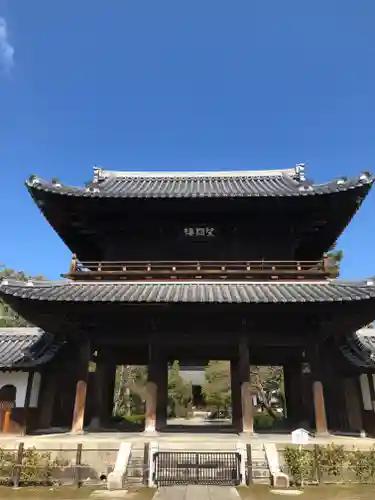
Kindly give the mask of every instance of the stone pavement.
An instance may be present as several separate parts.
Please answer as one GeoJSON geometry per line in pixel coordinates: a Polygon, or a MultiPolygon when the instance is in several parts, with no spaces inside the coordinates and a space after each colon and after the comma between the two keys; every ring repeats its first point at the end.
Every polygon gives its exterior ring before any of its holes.
{"type": "MultiPolygon", "coordinates": [[[[0,447],[15,449],[20,442],[24,442],[26,447],[34,446],[38,449],[65,449],[77,447],[77,443],[82,443],[84,448],[89,447],[95,449],[118,449],[120,443],[129,441],[136,445],[151,441],[157,441],[162,448],[164,444],[175,443],[183,448],[190,449],[205,443],[210,443],[219,448],[225,449],[228,445],[234,445],[240,441],[244,443],[259,444],[266,442],[271,442],[277,445],[291,444],[291,435],[278,433],[260,434],[253,436],[217,433],[171,432],[160,433],[152,436],[141,433],[101,432],[86,432],[80,435],[68,433],[19,436],[0,434],[0,447]]],[[[310,437],[311,444],[326,444],[334,442],[351,448],[355,446],[362,449],[370,449],[375,443],[375,439],[340,435],[331,435],[324,437],[310,437]]]]}
{"type": "Polygon", "coordinates": [[[238,493],[234,487],[206,486],[194,486],[191,485],[187,486],[173,486],[164,488],[160,488],[154,497],[154,500],[237,500],[240,498],[238,493]]]}

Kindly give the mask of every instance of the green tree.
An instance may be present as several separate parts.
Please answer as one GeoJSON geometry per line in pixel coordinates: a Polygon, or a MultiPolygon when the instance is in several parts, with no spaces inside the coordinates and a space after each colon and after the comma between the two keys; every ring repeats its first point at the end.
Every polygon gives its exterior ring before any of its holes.
{"type": "Polygon", "coordinates": [[[276,415],[271,406],[271,395],[272,391],[277,391],[281,407],[284,406],[283,385],[283,368],[280,366],[251,366],[251,378],[252,392],[257,395],[258,399],[262,402],[263,406],[272,418],[276,418],[276,415]]]}
{"type": "Polygon", "coordinates": [[[122,365],[117,368],[116,375],[114,405],[114,414],[120,416],[135,414],[143,414],[144,410],[144,404],[146,397],[147,367],[142,365],[122,365]]]}
{"type": "Polygon", "coordinates": [[[191,382],[187,382],[180,376],[180,366],[178,361],[176,359],[170,367],[168,371],[168,407],[170,416],[183,417],[188,415],[192,400],[192,386],[191,382]]]}
{"type": "MultiPolygon", "coordinates": [[[[14,311],[5,302],[0,299],[0,327],[20,327],[31,326],[28,322],[14,311]]],[[[16,271],[12,269],[7,268],[3,265],[0,265],[0,281],[6,278],[9,278],[21,281],[26,281],[31,278],[22,271],[16,271]]],[[[31,279],[38,280],[43,279],[43,276],[37,276],[31,279]]]]}
{"type": "Polygon", "coordinates": [[[230,363],[226,361],[210,361],[205,369],[205,381],[202,388],[203,395],[208,406],[215,409],[219,412],[221,410],[227,411],[230,406],[231,402],[230,368],[230,363]]]}
{"type": "Polygon", "coordinates": [[[327,253],[326,255],[328,259],[329,267],[329,271],[331,275],[332,273],[332,277],[339,277],[341,268],[341,265],[344,255],[342,250],[337,250],[336,246],[336,242],[330,249],[327,253]]]}

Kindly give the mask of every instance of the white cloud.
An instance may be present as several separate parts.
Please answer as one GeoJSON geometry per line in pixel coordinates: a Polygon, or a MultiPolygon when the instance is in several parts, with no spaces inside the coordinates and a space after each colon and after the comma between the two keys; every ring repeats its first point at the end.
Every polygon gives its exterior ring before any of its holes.
{"type": "Polygon", "coordinates": [[[0,67],[6,71],[10,71],[12,67],[14,62],[14,49],[9,42],[7,26],[5,19],[0,17],[0,67]]]}

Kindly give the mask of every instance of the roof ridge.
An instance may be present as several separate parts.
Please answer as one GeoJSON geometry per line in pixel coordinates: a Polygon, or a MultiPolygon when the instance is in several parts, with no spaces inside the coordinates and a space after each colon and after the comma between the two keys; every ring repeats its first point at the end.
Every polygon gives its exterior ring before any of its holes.
{"type": "Polygon", "coordinates": [[[32,287],[36,284],[39,287],[55,285],[64,285],[71,284],[73,281],[63,280],[64,279],[58,280],[35,280],[29,279],[25,281],[9,278],[3,278],[0,282],[0,288],[4,286],[32,287]]]}
{"type": "Polygon", "coordinates": [[[123,171],[107,170],[100,167],[94,167],[94,181],[98,182],[110,178],[182,178],[209,178],[252,177],[279,177],[284,175],[292,178],[296,180],[304,181],[304,164],[297,164],[294,168],[284,169],[256,170],[225,170],[211,171],[209,170],[197,171],[123,171]]]}
{"type": "Polygon", "coordinates": [[[44,333],[45,332],[38,327],[0,327],[0,336],[4,335],[9,336],[30,336],[43,335],[44,333]]]}
{"type": "Polygon", "coordinates": [[[0,283],[0,287],[11,286],[24,287],[24,288],[37,286],[35,287],[40,288],[54,286],[79,286],[84,285],[91,286],[95,284],[95,286],[114,285],[132,285],[136,284],[143,285],[154,285],[152,286],[166,285],[172,286],[185,285],[257,285],[261,284],[282,285],[288,284],[296,286],[311,285],[322,285],[357,286],[375,286],[374,278],[359,280],[326,279],[316,280],[229,280],[211,280],[207,279],[193,280],[181,280],[177,281],[165,280],[127,280],[123,281],[115,280],[101,280],[97,281],[83,280],[69,280],[65,279],[55,280],[33,280],[23,281],[5,278],[0,283]]]}
{"type": "Polygon", "coordinates": [[[62,286],[55,283],[36,282],[34,286],[0,286],[0,294],[7,302],[7,296],[14,297],[23,300],[29,300],[65,302],[104,302],[141,303],[145,302],[162,303],[182,303],[186,302],[203,303],[259,303],[330,302],[345,302],[357,300],[375,300],[375,286],[363,282],[359,284],[349,283],[343,285],[341,281],[328,280],[324,281],[257,281],[238,281],[234,282],[224,281],[154,282],[135,281],[115,282],[67,282],[62,286]]]}

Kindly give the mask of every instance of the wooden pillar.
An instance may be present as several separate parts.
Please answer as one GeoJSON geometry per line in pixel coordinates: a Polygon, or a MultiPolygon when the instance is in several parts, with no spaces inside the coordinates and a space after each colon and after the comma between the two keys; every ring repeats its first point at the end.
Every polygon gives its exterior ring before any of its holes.
{"type": "Polygon", "coordinates": [[[104,375],[105,375],[103,363],[100,362],[100,360],[96,360],[96,368],[95,372],[90,374],[90,386],[93,381],[94,391],[90,390],[91,394],[93,392],[93,408],[92,408],[90,424],[89,426],[91,431],[97,431],[100,429],[103,422],[102,415],[104,403],[104,395],[105,385],[104,375]]]}
{"type": "Polygon", "coordinates": [[[314,407],[312,395],[312,385],[311,364],[303,361],[301,369],[301,377],[300,381],[301,387],[301,398],[300,419],[299,426],[309,430],[313,430],[315,426],[315,420],[314,407]]]}
{"type": "Polygon", "coordinates": [[[370,392],[371,400],[371,404],[373,412],[375,413],[375,375],[371,373],[368,373],[367,376],[368,376],[370,392]]]}
{"type": "Polygon", "coordinates": [[[323,369],[320,356],[319,347],[316,345],[312,353],[312,385],[313,397],[315,424],[316,434],[323,435],[328,434],[327,418],[325,405],[323,381],[324,379],[323,369]]]}
{"type": "Polygon", "coordinates": [[[76,386],[76,390],[73,414],[73,419],[71,431],[73,433],[79,433],[83,432],[84,424],[84,418],[86,402],[89,363],[91,356],[90,343],[86,338],[80,347],[78,365],[78,374],[76,386]]]}
{"type": "Polygon", "coordinates": [[[359,377],[359,381],[362,399],[363,419],[363,423],[365,431],[368,436],[375,437],[375,415],[374,392],[374,385],[373,374],[363,373],[359,377]]]}
{"type": "Polygon", "coordinates": [[[168,396],[168,363],[166,358],[162,357],[161,356],[158,371],[157,387],[156,402],[156,430],[162,430],[166,428],[167,424],[167,418],[168,396]]]}
{"type": "Polygon", "coordinates": [[[168,366],[167,361],[162,352],[160,346],[150,345],[149,350],[148,381],[146,385],[146,397],[145,420],[145,432],[152,433],[165,427],[166,423],[168,395],[168,366]]]}
{"type": "Polygon", "coordinates": [[[360,393],[358,384],[356,379],[352,377],[353,378],[347,378],[343,380],[344,387],[344,391],[346,407],[346,411],[348,424],[348,430],[351,432],[363,434],[364,428],[361,409],[360,393]]]}
{"type": "Polygon", "coordinates": [[[148,380],[146,384],[146,391],[145,414],[145,432],[150,433],[156,433],[156,420],[157,398],[157,379],[158,357],[158,351],[154,345],[150,345],[149,350],[148,380]]]}
{"type": "Polygon", "coordinates": [[[103,413],[102,417],[105,422],[110,422],[111,418],[113,414],[114,404],[114,397],[116,377],[116,371],[117,367],[115,363],[114,363],[109,360],[107,360],[105,368],[105,396],[103,406],[103,413]]]}
{"type": "Polygon", "coordinates": [[[313,380],[313,396],[315,417],[315,421],[316,433],[320,435],[324,434],[328,434],[327,422],[326,415],[323,384],[322,384],[321,380],[313,380]]]}
{"type": "Polygon", "coordinates": [[[254,432],[253,413],[253,406],[251,385],[250,376],[250,357],[248,341],[246,337],[244,337],[240,340],[239,347],[239,370],[241,393],[242,425],[242,432],[250,434],[254,432]]]}
{"type": "Polygon", "coordinates": [[[292,385],[293,381],[292,372],[290,366],[286,365],[283,367],[284,385],[285,400],[286,414],[286,418],[288,423],[291,428],[294,426],[295,422],[294,408],[293,401],[293,387],[292,385]]]}
{"type": "Polygon", "coordinates": [[[9,433],[11,429],[12,411],[12,405],[10,402],[9,405],[5,405],[4,408],[4,412],[3,423],[2,432],[5,433],[9,433]]]}
{"type": "Polygon", "coordinates": [[[145,416],[145,432],[152,433],[156,432],[156,408],[157,388],[156,383],[152,381],[148,380],[146,384],[146,393],[145,416]]]}
{"type": "Polygon", "coordinates": [[[345,380],[338,369],[336,361],[332,353],[331,363],[326,366],[324,372],[324,379],[323,383],[324,387],[325,404],[327,417],[327,426],[330,431],[340,432],[349,430],[350,426],[348,418],[345,380]]]}
{"type": "Polygon", "coordinates": [[[28,431],[29,421],[29,410],[30,404],[31,394],[34,378],[34,373],[35,372],[32,371],[28,372],[28,377],[26,391],[24,407],[23,427],[22,431],[25,435],[28,431]]]}
{"type": "Polygon", "coordinates": [[[111,352],[99,351],[96,361],[96,367],[94,380],[95,384],[93,413],[90,425],[91,430],[97,430],[102,427],[109,425],[113,410],[114,398],[114,390],[116,371],[116,367],[111,360],[111,352]]]}
{"type": "Polygon", "coordinates": [[[283,367],[284,386],[286,405],[286,417],[291,429],[302,425],[302,421],[307,420],[303,414],[303,407],[302,394],[303,390],[302,385],[302,367],[299,359],[288,359],[288,364],[283,367]]]}
{"type": "Polygon", "coordinates": [[[48,429],[52,427],[53,410],[55,401],[56,387],[56,380],[57,374],[53,371],[43,371],[42,376],[41,393],[39,399],[39,404],[38,402],[39,409],[38,413],[39,417],[39,421],[38,425],[40,429],[48,429]]]}
{"type": "Polygon", "coordinates": [[[230,362],[231,391],[232,407],[232,425],[238,432],[242,432],[242,419],[241,396],[241,386],[239,374],[239,363],[238,359],[232,359],[230,362]]]}

